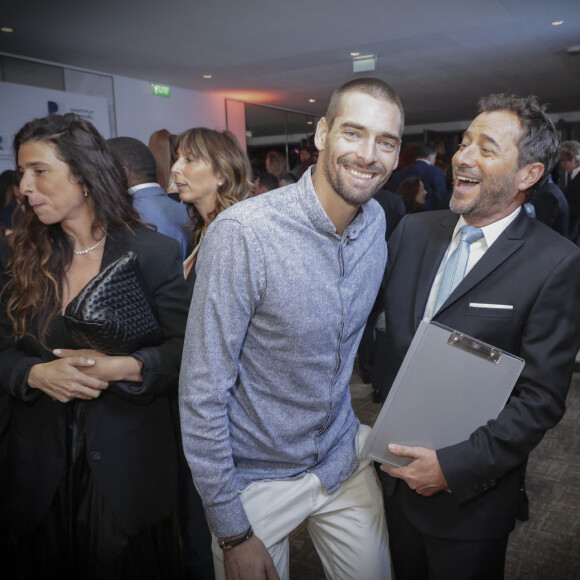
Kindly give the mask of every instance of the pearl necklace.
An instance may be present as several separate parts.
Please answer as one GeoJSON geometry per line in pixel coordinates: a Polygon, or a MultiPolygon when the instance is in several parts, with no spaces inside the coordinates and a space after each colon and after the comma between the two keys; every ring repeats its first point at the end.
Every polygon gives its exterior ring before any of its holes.
{"type": "Polygon", "coordinates": [[[79,255],[83,255],[88,253],[94,250],[102,244],[105,239],[107,235],[106,232],[103,236],[97,243],[90,247],[84,250],[80,251],[73,250],[74,254],[79,255]]]}

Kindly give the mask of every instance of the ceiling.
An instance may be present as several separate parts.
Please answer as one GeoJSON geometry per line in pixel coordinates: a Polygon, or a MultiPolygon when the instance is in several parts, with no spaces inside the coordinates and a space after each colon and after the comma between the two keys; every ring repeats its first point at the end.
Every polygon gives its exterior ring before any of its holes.
{"type": "Polygon", "coordinates": [[[477,100],[483,95],[502,91],[538,95],[555,112],[580,111],[580,55],[567,54],[568,47],[580,44],[580,0],[241,0],[105,0],[86,2],[75,0],[13,0],[0,7],[0,26],[12,26],[14,33],[0,33],[0,52],[223,95],[319,115],[323,114],[333,89],[356,76],[378,76],[391,84],[402,98],[408,125],[470,119],[474,113],[477,100]],[[378,55],[377,72],[353,75],[351,51],[378,55]],[[561,26],[550,25],[557,18],[565,21],[561,26]]]}

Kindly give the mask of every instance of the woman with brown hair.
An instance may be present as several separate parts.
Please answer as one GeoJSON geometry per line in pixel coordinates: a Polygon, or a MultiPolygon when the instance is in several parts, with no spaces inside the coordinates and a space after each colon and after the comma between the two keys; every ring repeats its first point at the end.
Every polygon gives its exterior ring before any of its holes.
{"type": "Polygon", "coordinates": [[[144,226],[132,206],[124,174],[95,128],[77,115],[53,115],[27,123],[14,138],[14,150],[27,210],[11,236],[0,240],[0,387],[11,396],[12,410],[4,495],[9,532],[9,578],[118,579],[175,578],[182,574],[176,513],[177,449],[167,395],[176,391],[187,311],[187,289],[181,270],[181,253],[178,243],[144,226]],[[154,344],[120,356],[109,356],[91,349],[81,349],[67,328],[63,315],[67,306],[98,273],[132,251],[143,286],[152,303],[165,337],[154,344]]]}
{"type": "Polygon", "coordinates": [[[425,200],[427,192],[423,183],[419,177],[408,177],[402,181],[397,190],[397,194],[401,195],[406,209],[406,213],[408,214],[420,212],[425,210],[425,200]]]}
{"type": "Polygon", "coordinates": [[[157,176],[158,182],[166,192],[176,192],[172,185],[172,180],[171,167],[175,160],[175,147],[176,136],[172,134],[166,129],[161,129],[151,134],[148,145],[156,160],[157,176]]]}
{"type": "Polygon", "coordinates": [[[201,243],[210,224],[218,214],[235,203],[250,196],[252,188],[250,163],[246,154],[241,148],[235,136],[229,131],[220,132],[204,128],[193,128],[181,134],[178,141],[178,158],[172,168],[175,184],[179,192],[180,199],[187,204],[195,231],[190,244],[193,249],[184,263],[184,273],[192,289],[195,280],[195,260],[201,243]]]}
{"type": "Polygon", "coordinates": [[[282,153],[276,150],[272,150],[267,153],[265,163],[266,168],[267,172],[272,174],[276,176],[279,181],[288,173],[286,158],[282,153]]]}

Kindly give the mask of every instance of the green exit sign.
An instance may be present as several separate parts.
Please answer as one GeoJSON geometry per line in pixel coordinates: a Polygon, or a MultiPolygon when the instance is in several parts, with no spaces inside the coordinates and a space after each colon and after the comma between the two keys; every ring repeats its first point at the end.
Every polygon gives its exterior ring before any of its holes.
{"type": "Polygon", "coordinates": [[[153,95],[165,97],[170,97],[171,93],[171,91],[170,87],[161,85],[153,84],[151,86],[151,92],[153,95]]]}

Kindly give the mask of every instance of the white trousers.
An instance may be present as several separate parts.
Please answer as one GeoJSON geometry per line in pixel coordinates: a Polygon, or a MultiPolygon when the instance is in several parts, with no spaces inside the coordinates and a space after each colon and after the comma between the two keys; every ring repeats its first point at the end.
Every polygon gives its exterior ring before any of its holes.
{"type": "MultiPolygon", "coordinates": [[[[331,580],[391,580],[390,558],[382,495],[375,471],[369,459],[362,459],[356,471],[333,494],[328,494],[317,476],[309,472],[301,479],[255,482],[242,491],[240,496],[248,518],[256,534],[268,549],[281,580],[289,580],[289,534],[306,520],[308,530],[322,563],[326,577],[331,580]]],[[[223,553],[214,537],[212,542],[216,580],[225,580],[223,553]]],[[[371,428],[362,425],[357,436],[358,455],[371,428]]]]}

